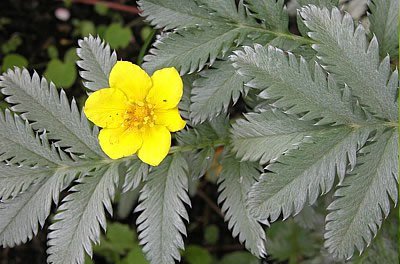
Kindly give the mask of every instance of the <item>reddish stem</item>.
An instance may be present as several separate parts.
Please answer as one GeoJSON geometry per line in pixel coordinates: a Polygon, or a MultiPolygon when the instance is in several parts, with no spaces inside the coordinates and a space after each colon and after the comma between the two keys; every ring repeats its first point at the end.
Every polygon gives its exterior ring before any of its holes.
{"type": "Polygon", "coordinates": [[[115,10],[117,10],[134,14],[138,14],[141,12],[137,7],[131,6],[126,5],[114,2],[97,0],[71,0],[73,4],[74,3],[78,3],[91,5],[102,4],[103,4],[109,8],[115,10]]]}

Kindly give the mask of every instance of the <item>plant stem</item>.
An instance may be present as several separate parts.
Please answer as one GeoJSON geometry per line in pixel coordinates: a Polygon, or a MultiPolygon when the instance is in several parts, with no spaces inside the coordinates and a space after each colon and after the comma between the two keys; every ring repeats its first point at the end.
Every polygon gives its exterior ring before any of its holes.
{"type": "Polygon", "coordinates": [[[140,50],[137,61],[138,66],[139,65],[141,65],[143,61],[143,59],[147,50],[148,50],[149,45],[150,45],[153,38],[156,32],[156,30],[154,29],[152,29],[151,33],[148,35],[143,45],[140,50]]]}
{"type": "Polygon", "coordinates": [[[214,141],[203,144],[195,145],[194,145],[174,146],[170,148],[169,154],[180,152],[184,152],[191,151],[204,148],[207,147],[212,147],[214,148],[222,146],[229,144],[229,140],[227,139],[220,139],[215,141],[214,141]]]}
{"type": "Polygon", "coordinates": [[[141,11],[137,8],[133,6],[130,6],[114,2],[107,1],[93,0],[71,0],[72,3],[78,3],[90,5],[103,4],[109,8],[115,10],[117,10],[134,14],[139,14],[140,12],[141,11]]]}

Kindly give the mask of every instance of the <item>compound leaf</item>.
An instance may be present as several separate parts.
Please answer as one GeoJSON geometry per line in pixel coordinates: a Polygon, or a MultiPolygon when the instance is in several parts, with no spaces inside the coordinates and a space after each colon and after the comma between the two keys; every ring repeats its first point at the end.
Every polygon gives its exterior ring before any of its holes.
{"type": "Polygon", "coordinates": [[[244,51],[235,51],[236,55],[231,57],[233,61],[233,65],[241,75],[246,76],[252,79],[244,85],[259,89],[266,89],[260,94],[261,98],[274,100],[272,106],[282,109],[285,113],[292,114],[303,114],[302,120],[311,120],[318,119],[316,124],[347,124],[358,123],[362,121],[362,116],[358,115],[353,109],[351,96],[347,88],[342,94],[331,75],[327,77],[322,68],[316,62],[313,73],[310,72],[308,63],[302,56],[299,61],[292,53],[288,53],[288,56],[281,50],[271,46],[265,47],[256,44],[254,48],[248,47],[244,47],[244,51]]]}
{"type": "MultiPolygon", "coordinates": [[[[72,180],[75,175],[58,172],[54,170],[36,168],[38,169],[31,169],[31,173],[35,175],[39,179],[24,192],[13,198],[0,201],[0,244],[4,247],[12,247],[21,243],[25,243],[38,233],[39,226],[43,227],[44,223],[50,212],[52,201],[57,204],[59,194],[72,180]]],[[[21,172],[27,171],[22,169],[21,172]]]]}
{"type": "Polygon", "coordinates": [[[339,126],[337,127],[323,130],[313,136],[313,143],[302,143],[298,149],[290,151],[278,158],[276,162],[269,165],[265,168],[271,172],[263,173],[259,182],[252,186],[249,193],[248,205],[250,211],[254,216],[262,221],[268,220],[275,221],[282,212],[284,220],[285,219],[300,212],[307,202],[312,205],[321,193],[327,193],[332,187],[337,172],[341,182],[343,180],[349,159],[350,166],[354,168],[356,156],[356,152],[361,145],[367,140],[370,130],[366,128],[353,129],[346,126],[339,126]]]}
{"type": "Polygon", "coordinates": [[[218,192],[219,191],[218,203],[222,204],[222,210],[225,215],[225,219],[228,223],[229,227],[232,231],[233,237],[239,236],[239,241],[245,244],[246,248],[258,257],[262,257],[266,255],[265,243],[266,239],[265,233],[262,227],[250,214],[246,206],[246,202],[247,194],[250,188],[256,181],[259,176],[258,164],[250,162],[243,162],[231,157],[226,157],[222,163],[222,170],[218,180],[219,184],[218,192]]]}
{"type": "Polygon", "coordinates": [[[397,129],[391,129],[383,133],[378,133],[376,138],[362,149],[360,150],[356,168],[345,179],[341,187],[335,192],[335,196],[339,197],[327,208],[331,211],[326,218],[326,222],[325,245],[330,253],[336,257],[342,259],[347,259],[352,257],[355,249],[362,252],[375,236],[382,224],[384,218],[388,216],[391,208],[390,197],[396,204],[398,197],[398,133],[397,129]]]}
{"type": "Polygon", "coordinates": [[[97,158],[104,155],[99,146],[96,134],[96,130],[92,131],[86,118],[83,114],[80,113],[74,99],[70,105],[68,98],[62,89],[59,95],[56,88],[52,83],[49,84],[45,78],[40,78],[38,74],[34,73],[32,77],[26,69],[22,70],[17,68],[14,71],[10,70],[0,77],[0,84],[1,92],[6,96],[6,101],[12,104],[11,110],[22,113],[22,118],[33,121],[32,127],[37,130],[47,129],[49,139],[57,140],[57,145],[61,147],[66,147],[68,151],[76,153],[85,154],[86,157],[97,158]]]}
{"type": "Polygon", "coordinates": [[[142,211],[137,220],[140,243],[143,247],[143,250],[151,264],[171,264],[175,263],[174,259],[180,260],[180,254],[179,250],[184,248],[184,243],[181,235],[186,235],[186,229],[182,218],[188,221],[188,215],[185,208],[185,204],[190,205],[190,200],[187,193],[188,185],[188,176],[187,178],[188,164],[181,154],[177,153],[172,156],[168,156],[159,167],[153,169],[150,173],[139,198],[140,203],[137,207],[135,211],[142,211]]]}
{"type": "Polygon", "coordinates": [[[392,58],[397,58],[398,56],[399,41],[398,28],[398,22],[399,0],[375,0],[370,3],[369,7],[372,14],[369,16],[370,24],[370,31],[376,36],[379,43],[380,49],[380,53],[381,57],[385,57],[388,53],[392,58]]]}
{"type": "Polygon", "coordinates": [[[136,189],[142,181],[143,180],[145,180],[148,174],[149,170],[149,166],[145,163],[138,159],[132,159],[134,158],[127,160],[126,165],[127,169],[125,175],[125,180],[122,187],[124,193],[130,190],[136,189]]]}
{"type": "Polygon", "coordinates": [[[199,7],[195,0],[141,0],[137,2],[139,7],[143,11],[141,15],[145,17],[148,22],[156,28],[163,28],[166,30],[178,28],[196,27],[202,25],[208,25],[213,22],[213,17],[209,13],[207,9],[199,7]]]}
{"type": "Polygon", "coordinates": [[[243,77],[235,73],[235,69],[228,60],[214,63],[213,68],[205,70],[200,73],[201,77],[193,82],[193,86],[191,99],[192,103],[190,107],[190,115],[191,119],[194,124],[206,121],[207,120],[211,120],[220,114],[227,112],[230,102],[236,103],[242,93],[246,93],[246,88],[244,85],[243,77]]]}
{"type": "Polygon", "coordinates": [[[144,57],[145,62],[142,66],[151,73],[158,69],[165,67],[173,66],[179,70],[181,74],[190,73],[200,70],[207,64],[212,65],[217,57],[224,56],[230,50],[232,46],[239,46],[250,34],[253,39],[263,33],[267,33],[263,27],[256,23],[254,19],[248,16],[241,0],[237,7],[234,0],[217,0],[215,1],[206,1],[198,3],[208,7],[210,14],[210,19],[208,24],[203,26],[187,28],[182,28],[169,33],[161,35],[150,50],[149,54],[144,57]]]}
{"type": "Polygon", "coordinates": [[[245,0],[245,3],[256,18],[263,21],[268,29],[275,30],[282,32],[288,32],[289,21],[289,17],[286,9],[284,5],[284,0],[245,0]]]}
{"type": "Polygon", "coordinates": [[[84,252],[92,257],[92,249],[91,242],[100,243],[100,225],[105,231],[106,227],[106,216],[104,206],[108,213],[112,214],[112,200],[115,194],[119,179],[118,169],[120,162],[115,162],[106,167],[99,168],[89,174],[92,174],[77,180],[78,184],[69,189],[72,193],[65,197],[54,218],[55,222],[48,228],[51,230],[48,236],[48,263],[57,264],[84,264],[84,252]]]}
{"type": "Polygon", "coordinates": [[[260,164],[264,164],[271,160],[275,160],[282,154],[288,150],[296,148],[305,138],[317,133],[319,128],[311,122],[299,120],[296,116],[287,115],[275,109],[269,110],[262,113],[250,113],[245,115],[245,119],[239,119],[232,126],[232,141],[233,151],[237,153],[237,156],[243,160],[256,161],[260,160],[260,164]]]}
{"type": "Polygon", "coordinates": [[[159,37],[154,44],[154,48],[150,49],[150,53],[144,57],[145,62],[143,66],[147,71],[151,73],[158,69],[173,66],[179,70],[181,75],[201,70],[208,62],[211,66],[219,55],[224,56],[233,44],[238,45],[253,29],[239,27],[227,24],[219,24],[206,27],[198,28],[183,29],[170,33],[166,33],[159,37]]]}
{"type": "Polygon", "coordinates": [[[113,66],[114,66],[117,60],[117,56],[114,50],[112,53],[108,44],[107,44],[98,37],[90,36],[78,41],[79,48],[77,50],[77,54],[82,60],[77,61],[77,65],[83,70],[79,72],[81,77],[87,81],[83,82],[84,86],[90,90],[95,91],[100,89],[109,87],[109,75],[113,66]]]}
{"type": "Polygon", "coordinates": [[[61,150],[57,150],[54,146],[49,144],[45,132],[40,136],[34,132],[28,122],[24,121],[17,115],[13,115],[7,108],[4,113],[0,113],[0,160],[16,164],[24,164],[28,166],[41,166],[56,167],[61,164],[64,165],[71,164],[72,160],[65,155],[61,150]]]}
{"type": "Polygon", "coordinates": [[[379,50],[377,37],[373,37],[368,45],[364,28],[361,24],[354,28],[354,22],[351,16],[347,13],[343,16],[338,8],[333,8],[331,12],[325,8],[322,9],[315,6],[306,6],[301,12],[304,22],[311,32],[307,34],[317,42],[312,46],[317,52],[318,56],[323,63],[325,69],[334,75],[336,80],[347,84],[351,88],[352,94],[359,98],[360,104],[375,116],[397,122],[398,116],[397,98],[398,80],[398,73],[396,69],[393,73],[390,68],[390,59],[388,55],[382,62],[379,62],[379,50]]]}

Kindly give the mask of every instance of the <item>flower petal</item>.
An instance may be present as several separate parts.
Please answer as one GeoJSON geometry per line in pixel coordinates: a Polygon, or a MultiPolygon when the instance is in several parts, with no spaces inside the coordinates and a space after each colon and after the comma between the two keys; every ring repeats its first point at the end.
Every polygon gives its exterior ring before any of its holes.
{"type": "Polygon", "coordinates": [[[145,98],[149,91],[152,86],[152,81],[146,72],[137,65],[127,61],[118,61],[114,66],[111,71],[109,79],[109,83],[111,88],[116,88],[122,90],[126,95],[131,102],[144,102],[145,98]]]}
{"type": "Polygon", "coordinates": [[[118,89],[107,88],[101,89],[91,94],[88,98],[85,103],[84,112],[87,118],[95,124],[101,127],[114,128],[118,127],[122,124],[123,120],[123,116],[128,107],[128,101],[124,93],[118,89]]]}
{"type": "Polygon", "coordinates": [[[107,154],[111,159],[116,159],[132,155],[142,146],[142,137],[141,133],[137,130],[128,129],[124,127],[117,128],[106,128],[101,130],[98,137],[100,145],[105,154],[107,154]]]}
{"type": "Polygon", "coordinates": [[[138,157],[144,162],[150,165],[154,166],[158,166],[161,162],[167,155],[169,151],[171,144],[171,134],[165,126],[156,125],[152,127],[147,127],[145,132],[142,134],[143,138],[143,143],[141,147],[138,152],[138,157]]]}
{"type": "Polygon", "coordinates": [[[182,97],[183,91],[183,83],[181,78],[179,74],[175,68],[171,67],[158,70],[153,74],[151,78],[153,83],[153,85],[148,94],[146,98],[147,102],[155,105],[155,108],[162,109],[171,109],[177,106],[182,97]]]}
{"type": "Polygon", "coordinates": [[[156,121],[155,122],[156,124],[165,126],[167,127],[169,131],[174,132],[178,131],[184,128],[186,124],[186,123],[181,117],[178,109],[177,107],[172,109],[166,110],[155,110],[156,121]]]}

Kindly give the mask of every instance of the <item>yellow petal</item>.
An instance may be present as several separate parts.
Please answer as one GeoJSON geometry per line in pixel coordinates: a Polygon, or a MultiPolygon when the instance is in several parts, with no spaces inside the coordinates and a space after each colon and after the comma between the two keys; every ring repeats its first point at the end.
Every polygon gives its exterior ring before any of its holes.
{"type": "Polygon", "coordinates": [[[139,149],[138,154],[139,159],[148,164],[154,166],[158,166],[161,162],[167,155],[169,151],[171,144],[171,134],[165,126],[156,125],[152,127],[147,127],[145,132],[142,134],[143,138],[143,143],[141,148],[139,149]]]}
{"type": "Polygon", "coordinates": [[[181,78],[179,74],[175,68],[171,67],[172,68],[166,68],[156,71],[151,77],[153,84],[146,99],[147,101],[155,106],[155,108],[162,109],[171,109],[176,107],[181,99],[183,92],[183,83],[181,78]]]}
{"type": "Polygon", "coordinates": [[[124,93],[117,89],[105,88],[106,89],[101,89],[91,94],[88,98],[85,103],[84,112],[87,118],[95,124],[101,127],[114,128],[118,127],[122,124],[123,120],[123,116],[128,107],[128,101],[124,93]]]}
{"type": "Polygon", "coordinates": [[[106,128],[101,130],[98,137],[100,145],[105,154],[107,154],[111,159],[116,159],[132,155],[142,146],[142,137],[140,132],[136,130],[128,129],[121,127],[119,128],[106,128]]]}
{"type": "Polygon", "coordinates": [[[122,90],[126,95],[131,102],[144,102],[145,99],[149,91],[152,86],[152,81],[146,72],[137,65],[127,61],[118,61],[114,66],[111,71],[109,79],[109,83],[111,88],[116,88],[122,90]]]}
{"type": "Polygon", "coordinates": [[[178,109],[177,107],[172,109],[166,110],[155,110],[154,113],[156,117],[156,119],[155,123],[159,125],[162,125],[167,127],[169,131],[174,132],[178,131],[184,128],[186,124],[186,123],[181,117],[178,109]]]}

